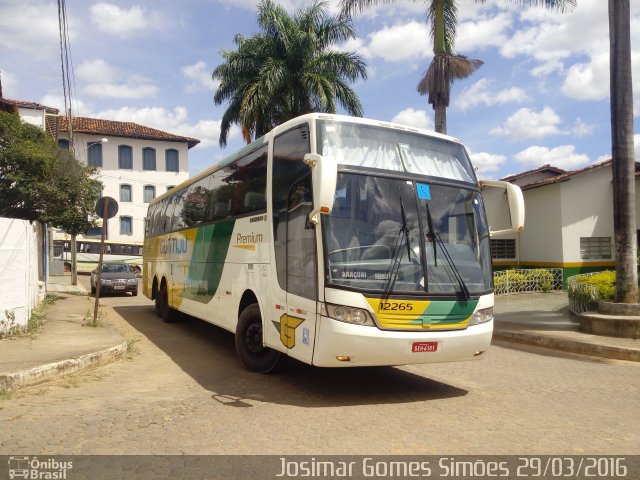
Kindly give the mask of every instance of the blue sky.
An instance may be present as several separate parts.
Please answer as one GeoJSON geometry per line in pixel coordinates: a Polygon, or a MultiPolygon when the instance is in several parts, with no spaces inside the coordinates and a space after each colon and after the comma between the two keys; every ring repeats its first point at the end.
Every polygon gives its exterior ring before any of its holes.
{"type": "MultiPolygon", "coordinates": [[[[574,12],[561,14],[537,8],[524,8],[502,0],[489,0],[482,6],[470,0],[460,0],[456,52],[486,62],[474,75],[454,85],[448,116],[448,133],[465,142],[481,178],[497,178],[547,164],[573,170],[610,157],[607,0],[579,0],[574,12]]],[[[225,106],[215,106],[212,99],[216,87],[210,72],[221,62],[220,50],[233,48],[232,38],[237,32],[247,36],[257,32],[255,0],[170,0],[108,1],[66,0],[74,75],[74,115],[134,122],[202,140],[189,154],[191,176],[224,157],[243,145],[237,129],[233,129],[227,149],[218,148],[219,125],[225,106]]],[[[368,66],[368,79],[355,84],[367,117],[433,129],[433,109],[415,88],[433,56],[422,2],[401,2],[377,7],[353,18],[358,37],[339,47],[361,53],[368,66]]],[[[63,108],[58,27],[57,2],[49,0],[0,0],[0,66],[4,97],[63,108]]],[[[635,82],[634,109],[636,159],[640,156],[640,0],[631,0],[633,64],[635,82]]],[[[279,2],[291,11],[309,2],[283,0],[279,2]]],[[[337,0],[327,2],[331,12],[337,12],[337,0]]]]}

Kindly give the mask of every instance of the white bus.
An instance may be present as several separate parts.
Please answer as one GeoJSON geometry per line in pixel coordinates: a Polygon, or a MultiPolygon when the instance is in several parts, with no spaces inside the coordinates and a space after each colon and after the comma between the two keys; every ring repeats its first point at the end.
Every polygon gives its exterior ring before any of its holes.
{"type": "MultiPolygon", "coordinates": [[[[237,352],[243,366],[252,371],[269,372],[285,355],[320,367],[374,366],[456,361],[481,357],[490,345],[493,327],[493,298],[489,232],[480,186],[464,146],[454,138],[412,128],[358,118],[324,114],[309,114],[284,123],[220,163],[152,201],[149,207],[144,249],[143,292],[156,302],[156,311],[167,322],[184,312],[234,332],[237,352]]],[[[505,188],[512,228],[523,226],[524,210],[520,189],[504,182],[491,182],[491,187],[505,188]]]]}
{"type": "MultiPolygon", "coordinates": [[[[142,258],[143,244],[140,242],[124,243],[105,240],[103,262],[114,261],[122,261],[130,264],[135,271],[142,272],[142,258]]],[[[100,239],[83,239],[76,240],[76,253],[77,271],[80,273],[89,273],[97,267],[99,262],[100,248],[101,243],[100,239]]],[[[64,262],[64,272],[71,272],[71,239],[53,239],[53,258],[64,262]]]]}

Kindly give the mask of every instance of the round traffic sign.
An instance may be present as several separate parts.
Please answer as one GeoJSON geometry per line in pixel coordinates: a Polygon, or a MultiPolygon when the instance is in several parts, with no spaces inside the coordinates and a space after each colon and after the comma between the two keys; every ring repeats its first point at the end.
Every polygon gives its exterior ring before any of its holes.
{"type": "Polygon", "coordinates": [[[105,218],[109,219],[114,217],[118,211],[118,204],[116,200],[111,197],[106,196],[99,199],[96,204],[96,214],[101,218],[105,218]],[[106,211],[106,217],[104,216],[106,211]]]}

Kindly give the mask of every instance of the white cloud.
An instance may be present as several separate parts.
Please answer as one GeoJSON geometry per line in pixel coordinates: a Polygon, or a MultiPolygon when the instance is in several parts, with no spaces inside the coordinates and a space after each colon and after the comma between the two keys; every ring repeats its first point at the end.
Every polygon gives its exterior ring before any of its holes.
{"type": "MultiPolygon", "coordinates": [[[[57,9],[54,2],[19,0],[3,0],[1,5],[0,24],[0,51],[7,52],[15,51],[25,54],[31,59],[45,59],[59,52],[59,38],[57,9]]],[[[69,35],[73,40],[73,31],[69,31],[69,35]]]]}
{"type": "Polygon", "coordinates": [[[513,140],[540,139],[550,135],[558,135],[568,133],[557,128],[561,122],[560,118],[551,107],[546,107],[540,112],[536,112],[528,108],[519,109],[516,113],[509,117],[503,126],[492,129],[490,133],[496,136],[506,136],[513,140]]]}
{"type": "Polygon", "coordinates": [[[139,75],[125,73],[110,65],[105,61],[101,59],[84,61],[77,69],[77,78],[83,82],[81,89],[85,94],[97,97],[132,99],[136,99],[154,97],[158,94],[159,88],[144,77],[139,75]]]}
{"type": "Polygon", "coordinates": [[[573,55],[594,55],[598,53],[608,51],[608,41],[607,2],[600,0],[580,0],[576,8],[570,12],[561,13],[538,6],[521,10],[520,23],[513,36],[503,43],[501,50],[502,55],[508,58],[523,56],[533,58],[537,63],[532,69],[531,73],[536,76],[543,76],[555,72],[563,72],[564,62],[573,55]]]}
{"type": "Polygon", "coordinates": [[[409,60],[425,58],[431,55],[432,49],[429,47],[431,42],[426,24],[412,21],[408,23],[391,27],[386,27],[369,35],[369,42],[367,49],[372,57],[380,57],[388,61],[394,61],[409,60]]]}
{"type": "Polygon", "coordinates": [[[591,161],[588,156],[584,154],[576,154],[574,145],[563,145],[551,149],[543,146],[533,146],[514,155],[514,159],[521,164],[528,167],[533,168],[549,164],[553,166],[567,170],[571,170],[587,164],[591,161]]]}
{"type": "Polygon", "coordinates": [[[2,85],[2,95],[4,98],[19,99],[19,82],[16,76],[10,72],[0,69],[0,78],[2,85]]]}
{"type": "Polygon", "coordinates": [[[476,171],[477,176],[482,179],[491,179],[494,173],[500,169],[507,159],[505,155],[494,154],[483,152],[476,153],[469,150],[470,157],[476,171]]]}
{"type": "Polygon", "coordinates": [[[220,84],[219,80],[214,81],[211,75],[213,70],[206,67],[205,61],[199,61],[193,65],[184,66],[181,69],[182,74],[188,79],[192,80],[192,82],[187,84],[185,88],[187,92],[192,93],[204,90],[208,90],[215,91],[220,84]]]}
{"type": "Polygon", "coordinates": [[[434,122],[431,116],[424,110],[416,110],[412,108],[404,109],[392,118],[391,122],[423,129],[434,130],[434,122]]]}
{"type": "Polygon", "coordinates": [[[490,91],[489,86],[494,82],[488,78],[483,78],[464,90],[454,98],[454,106],[459,109],[465,111],[480,105],[492,106],[495,105],[501,105],[509,103],[521,103],[529,99],[524,90],[518,87],[512,87],[495,92],[490,91]]]}
{"type": "Polygon", "coordinates": [[[101,2],[91,6],[91,20],[97,29],[106,33],[125,37],[131,34],[147,32],[150,28],[155,29],[159,27],[159,19],[157,14],[148,12],[142,7],[135,5],[128,9],[125,9],[110,3],[101,2]]]}
{"type": "Polygon", "coordinates": [[[460,52],[474,51],[489,47],[498,47],[504,44],[507,40],[507,32],[513,21],[511,15],[506,13],[498,13],[500,14],[489,16],[482,16],[460,22],[457,28],[458,35],[455,44],[456,50],[460,52]]]}
{"type": "Polygon", "coordinates": [[[562,92],[569,97],[580,100],[599,100],[609,98],[609,57],[608,53],[602,53],[587,63],[578,63],[571,66],[568,71],[562,88],[562,92]]]}
{"type": "Polygon", "coordinates": [[[571,132],[574,137],[580,138],[591,135],[596,125],[590,125],[585,123],[581,118],[577,118],[572,128],[571,132]]]}
{"type": "Polygon", "coordinates": [[[116,81],[119,77],[118,70],[111,66],[104,59],[96,59],[92,60],[88,60],[81,63],[76,69],[76,79],[89,83],[93,83],[96,79],[100,79],[104,83],[110,83],[116,81]]]}

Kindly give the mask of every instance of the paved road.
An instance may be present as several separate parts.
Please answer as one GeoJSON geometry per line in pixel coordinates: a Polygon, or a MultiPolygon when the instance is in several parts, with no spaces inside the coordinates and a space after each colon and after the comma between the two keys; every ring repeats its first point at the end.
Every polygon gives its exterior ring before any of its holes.
{"type": "Polygon", "coordinates": [[[16,392],[8,399],[0,399],[0,454],[218,454],[223,453],[268,454],[551,454],[628,454],[640,452],[640,434],[637,421],[640,404],[640,365],[616,361],[596,361],[503,344],[494,346],[482,361],[424,366],[331,370],[290,363],[283,373],[265,376],[248,373],[237,364],[232,334],[195,320],[165,325],[153,314],[151,304],[143,296],[106,298],[101,301],[114,305],[118,316],[111,319],[135,347],[127,359],[66,381],[16,392]]]}

